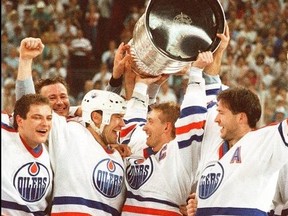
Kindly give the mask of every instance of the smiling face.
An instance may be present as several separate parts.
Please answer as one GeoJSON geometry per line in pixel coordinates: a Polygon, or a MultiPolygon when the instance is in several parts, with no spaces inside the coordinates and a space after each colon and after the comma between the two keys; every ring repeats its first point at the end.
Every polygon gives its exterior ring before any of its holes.
{"type": "Polygon", "coordinates": [[[44,143],[47,140],[49,132],[50,132],[52,123],[52,110],[49,105],[31,105],[29,110],[26,116],[26,120],[18,115],[17,114],[16,119],[18,126],[18,130],[21,137],[25,140],[26,144],[33,148],[37,147],[40,143],[44,143]]]}
{"type": "Polygon", "coordinates": [[[48,98],[52,108],[56,113],[62,116],[68,116],[69,112],[70,105],[68,93],[66,87],[61,83],[57,83],[55,84],[47,85],[42,87],[40,91],[40,94],[48,98]]]}
{"type": "Polygon", "coordinates": [[[163,123],[159,118],[160,113],[161,115],[161,111],[157,110],[152,110],[148,115],[147,122],[143,128],[147,135],[146,144],[150,147],[152,147],[154,151],[157,151],[162,147],[163,143],[162,139],[163,139],[162,135],[164,135],[164,132],[167,125],[167,123],[163,123]]]}
{"type": "Polygon", "coordinates": [[[123,118],[124,115],[120,114],[112,114],[111,116],[110,123],[107,125],[105,125],[102,133],[102,137],[105,144],[113,144],[118,143],[118,136],[121,129],[125,124],[123,118]]]}

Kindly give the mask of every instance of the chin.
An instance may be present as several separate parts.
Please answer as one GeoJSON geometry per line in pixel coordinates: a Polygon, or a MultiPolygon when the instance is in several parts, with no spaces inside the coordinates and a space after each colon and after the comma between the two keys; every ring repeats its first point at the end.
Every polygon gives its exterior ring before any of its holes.
{"type": "Polygon", "coordinates": [[[146,145],[149,145],[149,142],[147,138],[146,141],[146,145]]]}
{"type": "Polygon", "coordinates": [[[148,147],[152,147],[152,145],[148,142],[146,142],[146,144],[148,147]]]}
{"type": "Polygon", "coordinates": [[[114,144],[118,143],[118,141],[117,136],[113,137],[114,138],[110,137],[110,139],[107,139],[109,144],[114,144]]]}
{"type": "Polygon", "coordinates": [[[40,141],[39,139],[37,143],[41,144],[46,142],[47,139],[40,139],[40,141]]]}

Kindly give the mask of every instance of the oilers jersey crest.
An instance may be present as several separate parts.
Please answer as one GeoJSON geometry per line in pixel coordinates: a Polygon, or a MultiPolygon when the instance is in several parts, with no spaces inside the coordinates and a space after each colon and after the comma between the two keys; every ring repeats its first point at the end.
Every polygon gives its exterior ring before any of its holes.
{"type": "Polygon", "coordinates": [[[113,198],[119,195],[121,192],[123,188],[124,181],[123,176],[124,171],[122,166],[120,164],[113,160],[106,158],[101,161],[96,165],[94,170],[93,173],[93,184],[97,191],[103,195],[108,198],[113,198]]]}
{"type": "Polygon", "coordinates": [[[224,176],[224,169],[222,165],[218,162],[214,162],[209,163],[205,169],[201,174],[199,182],[198,191],[198,196],[202,199],[206,199],[210,197],[218,188],[222,181],[224,176]]]}
{"type": "Polygon", "coordinates": [[[15,174],[13,181],[13,184],[15,188],[19,193],[23,200],[27,201],[28,202],[33,202],[41,200],[41,198],[45,195],[49,185],[51,184],[51,177],[48,170],[46,166],[38,162],[29,162],[20,167],[15,174]]]}
{"type": "Polygon", "coordinates": [[[126,179],[128,186],[135,190],[139,189],[143,184],[149,180],[153,172],[153,164],[151,158],[149,158],[146,160],[142,158],[128,158],[126,162],[127,162],[126,171],[126,179]]]}

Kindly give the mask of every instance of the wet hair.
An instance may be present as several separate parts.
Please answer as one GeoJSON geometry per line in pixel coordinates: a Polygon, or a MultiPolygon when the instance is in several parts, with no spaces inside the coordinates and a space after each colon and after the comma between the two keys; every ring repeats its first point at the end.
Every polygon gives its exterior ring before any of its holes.
{"type": "Polygon", "coordinates": [[[159,111],[163,114],[159,116],[160,121],[163,123],[167,122],[171,122],[172,128],[171,135],[174,139],[176,135],[176,133],[175,124],[180,115],[180,107],[177,103],[171,102],[165,102],[163,103],[155,104],[151,106],[151,110],[159,111]]]}
{"type": "Polygon", "coordinates": [[[63,77],[59,76],[57,76],[52,78],[42,79],[38,80],[38,81],[35,85],[35,89],[37,94],[40,94],[41,89],[45,86],[52,85],[59,83],[63,84],[67,90],[67,92],[69,92],[68,85],[63,77]]]}
{"type": "Polygon", "coordinates": [[[49,99],[39,94],[26,94],[28,95],[23,95],[21,98],[16,101],[14,110],[13,119],[14,120],[13,127],[16,129],[18,129],[18,125],[16,120],[16,116],[18,115],[22,118],[25,119],[27,118],[27,114],[29,111],[31,106],[34,105],[46,105],[50,106],[49,99]]]}
{"type": "Polygon", "coordinates": [[[250,128],[255,128],[257,123],[259,120],[261,116],[261,106],[260,101],[257,95],[250,90],[246,88],[242,87],[234,87],[225,90],[219,93],[217,97],[217,100],[224,104],[233,114],[237,114],[242,112],[246,114],[250,128]]]}

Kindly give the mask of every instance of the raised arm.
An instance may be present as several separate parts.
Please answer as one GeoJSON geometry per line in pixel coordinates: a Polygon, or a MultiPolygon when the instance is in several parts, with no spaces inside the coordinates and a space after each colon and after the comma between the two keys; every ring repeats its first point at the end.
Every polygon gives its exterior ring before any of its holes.
{"type": "Polygon", "coordinates": [[[225,30],[223,34],[221,34],[217,33],[217,38],[218,36],[221,40],[219,46],[213,54],[213,59],[214,57],[213,63],[207,66],[206,66],[204,70],[206,74],[213,75],[219,75],[221,66],[222,58],[224,53],[228,46],[230,39],[230,34],[228,25],[226,22],[225,26],[225,30]]]}
{"type": "Polygon", "coordinates": [[[106,90],[111,91],[115,93],[120,94],[122,89],[123,76],[125,72],[130,56],[130,47],[127,43],[126,45],[122,42],[119,46],[116,52],[114,60],[114,64],[113,68],[112,75],[107,86],[106,85],[106,90]]]}
{"type": "Polygon", "coordinates": [[[32,67],[33,59],[42,54],[44,47],[44,46],[40,38],[36,38],[28,37],[29,38],[24,38],[21,42],[19,49],[19,62],[17,78],[16,83],[16,101],[24,95],[30,93],[35,93],[34,82],[33,84],[32,75],[32,67]]]}
{"type": "MultiPolygon", "coordinates": [[[[181,146],[185,147],[190,146],[195,138],[195,131],[197,131],[199,138],[203,132],[203,128],[207,109],[205,89],[205,84],[202,75],[203,68],[209,64],[213,61],[213,57],[211,52],[204,52],[198,54],[197,61],[193,62],[192,66],[189,71],[189,82],[184,97],[181,107],[180,117],[176,123],[177,140],[181,150],[181,146]],[[191,137],[188,140],[187,137],[191,137]]],[[[199,141],[200,138],[195,139],[199,141]]]]}
{"type": "Polygon", "coordinates": [[[203,73],[203,77],[205,80],[205,84],[207,100],[208,103],[213,102],[213,104],[216,100],[216,96],[218,93],[223,87],[226,88],[228,87],[222,85],[220,77],[222,59],[225,52],[228,46],[230,39],[229,27],[228,26],[226,22],[225,28],[225,32],[222,34],[217,34],[217,35],[221,40],[219,47],[217,49],[213,54],[213,62],[205,67],[203,73]]]}

